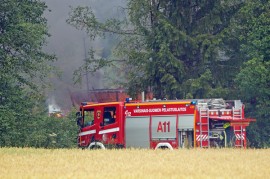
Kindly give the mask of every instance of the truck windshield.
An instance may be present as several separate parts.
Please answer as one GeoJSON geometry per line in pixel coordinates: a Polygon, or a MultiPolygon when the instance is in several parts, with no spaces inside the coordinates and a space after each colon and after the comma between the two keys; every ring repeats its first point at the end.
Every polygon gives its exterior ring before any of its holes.
{"type": "Polygon", "coordinates": [[[85,109],[83,114],[84,122],[84,127],[93,125],[94,123],[94,109],[85,109]]]}

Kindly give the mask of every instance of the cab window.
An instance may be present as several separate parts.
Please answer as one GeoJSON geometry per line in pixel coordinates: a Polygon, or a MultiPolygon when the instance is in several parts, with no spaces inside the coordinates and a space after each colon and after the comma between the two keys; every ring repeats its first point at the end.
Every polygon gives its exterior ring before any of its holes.
{"type": "Polygon", "coordinates": [[[104,126],[115,123],[116,119],[116,107],[105,107],[104,109],[103,120],[104,120],[103,122],[104,126]]]}
{"type": "Polygon", "coordinates": [[[84,127],[89,126],[94,124],[94,109],[85,109],[84,112],[84,127]]]}

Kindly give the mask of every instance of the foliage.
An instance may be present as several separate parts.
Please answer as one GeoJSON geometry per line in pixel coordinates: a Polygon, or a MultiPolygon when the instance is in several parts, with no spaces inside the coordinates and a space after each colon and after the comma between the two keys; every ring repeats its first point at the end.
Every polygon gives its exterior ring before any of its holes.
{"type": "Polygon", "coordinates": [[[29,93],[25,91],[21,88],[15,85],[10,83],[10,81],[6,81],[5,87],[3,91],[2,98],[2,102],[5,102],[0,105],[1,114],[0,112],[0,133],[1,131],[0,144],[2,146],[25,146],[26,139],[29,135],[28,131],[31,131],[30,124],[37,120],[36,114],[44,115],[48,114],[44,111],[44,106],[38,106],[38,113],[36,112],[37,108],[36,105],[42,104],[32,99],[39,99],[33,96],[34,94],[29,93]]]}
{"type": "MultiPolygon", "coordinates": [[[[119,65],[123,67],[122,70],[129,69],[125,71],[126,81],[123,81],[129,90],[129,94],[135,94],[140,91],[146,90],[150,87],[154,92],[156,97],[183,98],[189,97],[196,98],[201,98],[207,96],[211,97],[221,93],[216,90],[228,87],[226,83],[229,80],[221,75],[226,73],[227,68],[223,68],[229,61],[224,61],[219,53],[223,51],[218,47],[222,38],[221,33],[224,29],[228,27],[230,20],[242,5],[244,3],[237,3],[233,1],[209,1],[205,2],[197,1],[173,1],[169,0],[163,1],[148,1],[142,0],[136,1],[130,0],[128,4],[127,18],[119,19],[108,19],[104,24],[98,21],[90,7],[80,7],[73,9],[68,22],[72,25],[78,28],[85,28],[91,38],[94,39],[98,36],[104,36],[105,33],[113,33],[121,35],[121,40],[116,49],[115,54],[124,62],[119,65]],[[199,83],[203,83],[207,86],[208,90],[201,90],[198,86],[199,83]],[[209,77],[207,81],[200,81],[205,79],[205,75],[209,77]]],[[[110,64],[110,60],[92,60],[89,61],[88,66],[97,69],[110,64]]]]}
{"type": "Polygon", "coordinates": [[[239,40],[241,43],[241,49],[246,55],[247,62],[243,66],[237,76],[236,81],[238,85],[240,98],[246,101],[248,114],[257,118],[257,122],[252,125],[250,136],[251,142],[252,145],[258,147],[270,147],[270,141],[269,135],[270,131],[270,112],[269,114],[270,106],[270,32],[270,1],[258,0],[256,1],[248,1],[247,5],[241,9],[240,14],[241,20],[236,29],[239,33],[239,40]]]}
{"type": "Polygon", "coordinates": [[[45,3],[38,1],[32,1],[4,0],[1,2],[0,9],[1,12],[0,17],[0,58],[1,56],[0,67],[1,67],[0,74],[1,79],[7,76],[12,78],[18,83],[22,85],[27,85],[33,88],[37,86],[30,79],[38,77],[43,80],[50,67],[43,62],[53,61],[54,56],[42,52],[42,48],[45,42],[45,39],[48,34],[47,32],[46,19],[42,15],[46,7],[45,3]]]}
{"type": "Polygon", "coordinates": [[[3,0],[0,4],[0,93],[0,146],[16,146],[53,147],[48,141],[50,132],[55,131],[57,127],[62,129],[57,131],[61,137],[60,144],[55,144],[59,147],[70,146],[75,142],[69,137],[73,134],[67,130],[71,128],[69,122],[65,123],[48,118],[47,107],[44,98],[44,88],[47,85],[46,80],[48,73],[52,72],[52,67],[48,64],[56,58],[52,55],[44,53],[42,49],[45,44],[45,40],[48,35],[47,20],[43,17],[43,13],[47,7],[44,2],[37,0],[32,1],[28,0],[21,1],[17,0],[3,0]]]}
{"type": "Polygon", "coordinates": [[[28,126],[29,132],[28,131],[28,136],[25,143],[24,142],[24,146],[32,147],[55,148],[73,148],[77,146],[77,131],[78,131],[75,120],[76,119],[75,112],[73,109],[69,114],[68,116],[62,118],[52,117],[46,117],[42,116],[28,126]]]}
{"type": "Polygon", "coordinates": [[[16,101],[11,101],[10,105],[5,106],[0,108],[1,113],[0,118],[1,125],[0,126],[0,146],[32,147],[55,148],[73,148],[77,146],[77,131],[78,131],[75,120],[75,112],[73,109],[68,116],[61,118],[53,117],[49,117],[46,109],[45,102],[41,105],[39,105],[43,103],[38,103],[24,99],[18,99],[12,98],[16,101]],[[15,104],[16,110],[12,109],[15,104]]]}

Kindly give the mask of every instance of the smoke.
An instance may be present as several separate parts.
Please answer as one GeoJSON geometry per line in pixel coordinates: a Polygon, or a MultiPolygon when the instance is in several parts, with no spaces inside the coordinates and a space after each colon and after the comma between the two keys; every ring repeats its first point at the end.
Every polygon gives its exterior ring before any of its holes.
{"type": "Polygon", "coordinates": [[[61,110],[61,108],[57,105],[55,100],[53,96],[52,95],[48,101],[49,105],[48,106],[48,110],[49,114],[56,112],[60,112],[61,110]]]}
{"type": "MultiPolygon", "coordinates": [[[[74,85],[73,78],[73,72],[80,67],[84,63],[85,55],[85,45],[87,50],[91,47],[95,49],[106,49],[103,47],[108,47],[107,41],[100,39],[94,42],[91,42],[84,31],[80,31],[69,25],[65,22],[68,18],[68,13],[71,11],[70,6],[74,7],[81,6],[91,6],[99,19],[104,20],[110,17],[119,15],[118,10],[119,6],[124,7],[126,2],[123,0],[116,0],[112,1],[104,0],[45,0],[49,10],[44,14],[48,21],[49,31],[51,37],[47,39],[48,45],[44,48],[47,53],[55,54],[58,60],[53,65],[59,68],[60,72],[62,73],[61,78],[55,76],[50,78],[52,85],[52,89],[48,93],[48,102],[55,100],[54,101],[56,106],[63,109],[70,109],[72,106],[72,102],[71,93],[75,93],[87,94],[86,77],[82,78],[82,85],[74,85]]],[[[104,87],[104,76],[102,70],[94,74],[89,74],[89,85],[90,89],[94,88],[99,89],[104,87]]]]}

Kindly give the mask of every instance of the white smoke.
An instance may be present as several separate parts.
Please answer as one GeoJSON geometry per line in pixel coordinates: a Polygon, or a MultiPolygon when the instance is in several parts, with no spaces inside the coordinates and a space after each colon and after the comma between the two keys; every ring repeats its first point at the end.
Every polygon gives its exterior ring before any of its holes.
{"type": "Polygon", "coordinates": [[[54,97],[52,95],[48,101],[48,108],[49,114],[56,113],[57,112],[61,112],[61,108],[59,106],[56,102],[54,97]]]}

